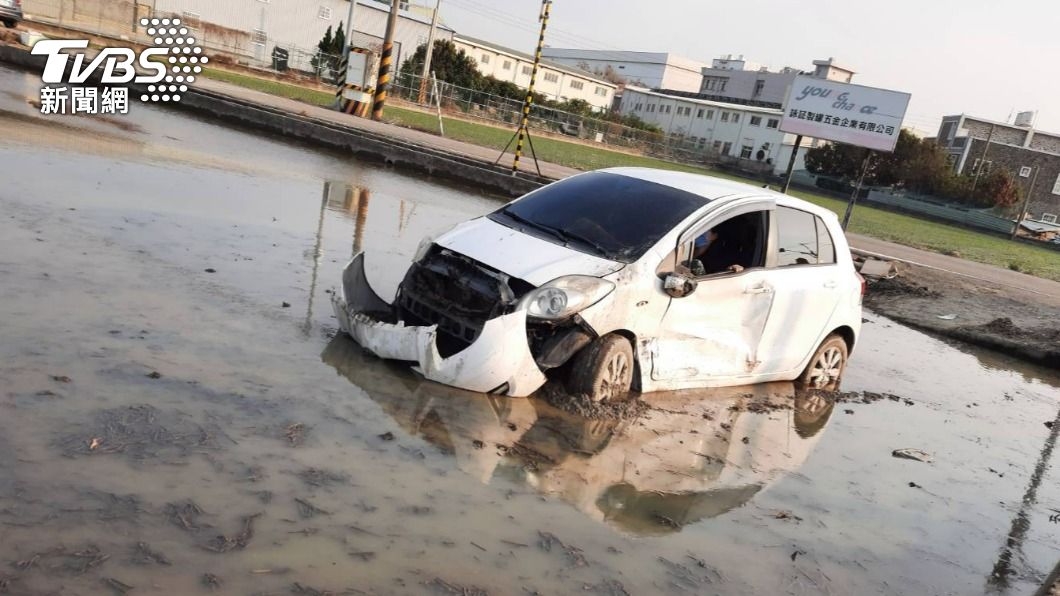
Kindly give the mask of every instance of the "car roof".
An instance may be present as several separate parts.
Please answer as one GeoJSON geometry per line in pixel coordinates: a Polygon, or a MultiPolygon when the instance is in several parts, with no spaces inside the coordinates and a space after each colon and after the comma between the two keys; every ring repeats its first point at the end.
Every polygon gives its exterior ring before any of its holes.
{"type": "Polygon", "coordinates": [[[778,205],[805,210],[825,218],[836,218],[834,212],[798,198],[755,185],[703,174],[638,167],[617,167],[604,169],[599,171],[643,180],[671,187],[702,197],[706,203],[725,197],[742,196],[768,197],[775,199],[778,205]]]}

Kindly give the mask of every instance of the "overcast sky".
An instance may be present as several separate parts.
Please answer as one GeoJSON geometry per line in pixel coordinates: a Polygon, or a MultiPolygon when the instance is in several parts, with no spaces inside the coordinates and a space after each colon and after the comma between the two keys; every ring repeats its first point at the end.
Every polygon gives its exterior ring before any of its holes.
{"type": "MultiPolygon", "coordinates": [[[[734,3],[703,0],[554,0],[546,44],[555,47],[671,52],[705,62],[724,54],[743,54],[747,59],[776,69],[787,65],[809,70],[814,59],[832,58],[857,72],[855,83],[904,91],[913,94],[905,124],[934,135],[941,115],[965,113],[1005,122],[1014,111],[1038,110],[1037,128],[1060,132],[1060,0],[904,0],[839,2],[822,0],[742,0],[734,3]]],[[[459,32],[529,52],[536,46],[540,0],[442,0],[442,19],[459,32]]],[[[431,6],[435,0],[417,0],[431,6]]]]}

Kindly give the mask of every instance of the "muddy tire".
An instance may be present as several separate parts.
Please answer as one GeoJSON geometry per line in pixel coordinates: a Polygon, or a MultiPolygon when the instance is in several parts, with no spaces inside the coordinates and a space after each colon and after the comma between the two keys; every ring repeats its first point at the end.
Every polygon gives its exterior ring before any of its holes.
{"type": "Polygon", "coordinates": [[[816,389],[832,391],[838,390],[848,357],[848,348],[846,342],[841,336],[832,334],[825,339],[815,352],[801,376],[796,381],[796,385],[801,389],[816,389]]]}
{"type": "Polygon", "coordinates": [[[572,360],[568,388],[573,395],[585,395],[595,402],[604,402],[622,398],[628,394],[631,388],[634,365],[633,351],[630,342],[620,335],[611,334],[597,339],[584,348],[572,360]]]}

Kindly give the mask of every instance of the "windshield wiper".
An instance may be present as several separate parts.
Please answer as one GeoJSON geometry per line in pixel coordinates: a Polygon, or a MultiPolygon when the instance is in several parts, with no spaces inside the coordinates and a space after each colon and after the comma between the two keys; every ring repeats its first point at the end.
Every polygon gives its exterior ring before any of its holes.
{"type": "Polygon", "coordinates": [[[501,213],[515,221],[531,227],[537,230],[545,232],[562,241],[566,242],[567,240],[561,232],[553,228],[544,225],[519,215],[514,212],[504,208],[501,213]]]}
{"type": "Polygon", "coordinates": [[[580,234],[561,229],[555,229],[556,234],[568,241],[573,241],[587,246],[602,256],[610,256],[612,251],[604,247],[594,240],[580,234]]]}

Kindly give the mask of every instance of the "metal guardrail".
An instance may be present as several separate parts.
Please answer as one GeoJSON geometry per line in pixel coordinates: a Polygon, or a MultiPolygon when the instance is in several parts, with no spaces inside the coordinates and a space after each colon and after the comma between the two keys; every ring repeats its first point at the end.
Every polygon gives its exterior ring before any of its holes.
{"type": "Polygon", "coordinates": [[[867,197],[869,201],[898,208],[973,227],[1000,233],[1011,234],[1016,225],[1014,221],[975,209],[967,209],[959,207],[920,200],[899,194],[877,190],[871,190],[867,197]]]}

